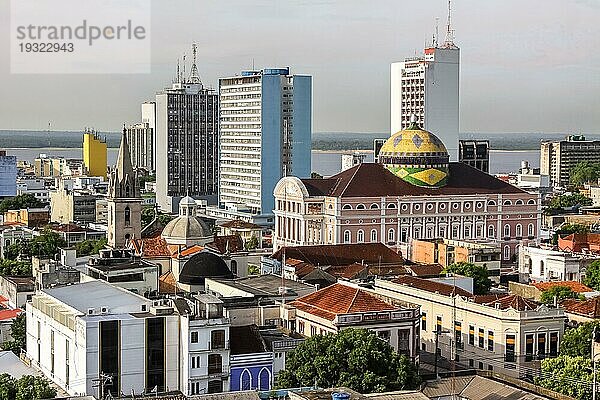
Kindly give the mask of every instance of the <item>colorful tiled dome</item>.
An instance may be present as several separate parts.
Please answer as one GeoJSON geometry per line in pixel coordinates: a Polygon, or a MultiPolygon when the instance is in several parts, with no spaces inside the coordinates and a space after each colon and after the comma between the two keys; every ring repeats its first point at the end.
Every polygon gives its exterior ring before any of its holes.
{"type": "Polygon", "coordinates": [[[408,128],[392,135],[381,148],[378,157],[380,162],[394,174],[404,180],[414,185],[426,187],[440,187],[447,184],[449,156],[446,148],[442,141],[432,133],[422,129],[413,121],[408,128]]]}

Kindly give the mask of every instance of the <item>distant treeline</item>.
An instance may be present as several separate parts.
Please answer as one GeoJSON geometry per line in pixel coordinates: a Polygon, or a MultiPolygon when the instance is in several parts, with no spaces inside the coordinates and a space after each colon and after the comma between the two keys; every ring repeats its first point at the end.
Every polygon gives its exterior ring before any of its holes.
{"type": "MultiPolygon", "coordinates": [[[[0,148],[82,148],[82,132],[53,131],[24,131],[0,130],[0,148]]],[[[312,138],[312,149],[317,150],[367,150],[373,148],[373,140],[377,138],[385,138],[390,136],[384,133],[372,133],[314,132],[312,138]]],[[[491,149],[500,150],[539,150],[541,140],[555,140],[564,138],[566,134],[519,133],[469,134],[465,133],[460,136],[465,139],[489,139],[491,149]]],[[[118,148],[120,141],[120,132],[98,132],[99,137],[105,138],[109,148],[118,148]]],[[[586,134],[587,139],[600,139],[600,135],[586,134]]]]}

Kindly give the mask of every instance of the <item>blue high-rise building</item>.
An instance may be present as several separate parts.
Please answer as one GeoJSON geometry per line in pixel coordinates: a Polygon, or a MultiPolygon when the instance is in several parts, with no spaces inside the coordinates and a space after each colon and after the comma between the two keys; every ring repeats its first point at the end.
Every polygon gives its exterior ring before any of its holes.
{"type": "Polygon", "coordinates": [[[0,198],[7,197],[11,197],[16,195],[17,162],[16,156],[7,156],[5,150],[0,150],[0,198]]]}
{"type": "Polygon", "coordinates": [[[253,215],[271,215],[274,207],[273,189],[281,177],[291,175],[307,179],[311,173],[312,97],[312,77],[307,75],[291,75],[289,68],[272,68],[254,71],[242,71],[241,75],[219,79],[220,131],[219,201],[222,207],[253,215]]]}

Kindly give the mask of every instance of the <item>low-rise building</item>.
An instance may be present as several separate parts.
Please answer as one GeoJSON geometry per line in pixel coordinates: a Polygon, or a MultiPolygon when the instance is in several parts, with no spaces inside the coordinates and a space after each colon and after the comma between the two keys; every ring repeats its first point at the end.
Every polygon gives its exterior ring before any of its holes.
{"type": "Polygon", "coordinates": [[[394,305],[391,301],[387,302],[367,291],[348,283],[337,283],[314,293],[303,296],[287,304],[281,304],[282,314],[292,329],[307,337],[338,332],[350,328],[364,328],[375,332],[379,338],[388,342],[396,351],[413,359],[417,357],[419,350],[419,336],[420,314],[419,307],[411,305],[402,306],[394,305]]]}
{"type": "Polygon", "coordinates": [[[38,178],[24,177],[22,178],[17,178],[16,185],[17,195],[30,194],[34,196],[37,199],[45,203],[49,202],[49,191],[46,187],[44,179],[38,178]]]}
{"type": "Polygon", "coordinates": [[[581,281],[581,269],[583,261],[583,257],[573,253],[545,248],[529,246],[523,246],[519,253],[519,267],[520,281],[525,282],[529,281],[536,282],[543,282],[557,280],[563,281],[567,280],[572,281],[581,281]]]}
{"type": "Polygon", "coordinates": [[[0,258],[4,258],[7,250],[10,246],[22,240],[28,240],[32,238],[34,234],[34,230],[26,227],[18,223],[19,224],[1,225],[0,228],[0,258]]]}
{"type": "Polygon", "coordinates": [[[11,331],[12,324],[17,316],[21,314],[22,310],[20,308],[16,308],[9,306],[9,300],[6,298],[0,295],[0,344],[12,340],[11,331]]]}
{"type": "MultiPolygon", "coordinates": [[[[32,259],[32,271],[36,289],[39,290],[48,288],[68,285],[78,283],[80,282],[80,271],[72,267],[77,263],[74,259],[70,266],[69,263],[64,262],[64,256],[65,252],[70,252],[75,253],[75,249],[61,249],[61,261],[57,261],[48,259],[43,259],[33,256],[32,259]]],[[[76,257],[73,253],[73,259],[76,257]]]]}
{"type": "Polygon", "coordinates": [[[98,240],[106,238],[106,232],[92,229],[90,228],[73,223],[69,223],[65,224],[51,224],[48,228],[60,235],[69,247],[86,240],[98,240]]]}
{"type": "Polygon", "coordinates": [[[492,370],[506,375],[520,377],[531,374],[529,368],[539,368],[540,359],[557,356],[564,329],[566,317],[562,308],[552,308],[517,295],[500,294],[475,296],[459,287],[409,276],[404,276],[391,281],[376,279],[372,290],[375,294],[402,302],[421,305],[421,323],[420,330],[421,350],[431,353],[439,352],[441,356],[465,366],[472,368],[492,370]]]}
{"type": "Polygon", "coordinates": [[[411,244],[411,260],[418,263],[435,264],[439,264],[444,267],[460,262],[467,262],[485,267],[491,275],[495,276],[500,275],[501,263],[501,250],[499,244],[492,242],[484,242],[444,239],[422,239],[418,240],[413,240],[411,244]]]}
{"type": "Polygon", "coordinates": [[[27,301],[31,300],[32,297],[35,292],[35,282],[33,277],[23,276],[0,276],[0,296],[4,297],[9,308],[24,308],[27,301]]]}
{"type": "Polygon", "coordinates": [[[221,234],[226,236],[229,235],[239,235],[242,239],[246,247],[248,247],[251,240],[255,237],[257,248],[262,248],[262,234],[263,228],[256,224],[238,219],[225,222],[220,225],[221,234]]]}
{"type": "Polygon", "coordinates": [[[600,318],[600,297],[595,297],[587,300],[569,299],[564,300],[559,304],[563,308],[571,326],[576,326],[582,323],[595,322],[600,318]]]}
{"type": "Polygon", "coordinates": [[[537,301],[541,301],[542,293],[555,287],[567,287],[580,296],[587,298],[591,298],[600,295],[600,292],[595,291],[579,282],[573,281],[551,281],[549,282],[537,282],[529,284],[524,284],[516,282],[509,282],[509,292],[523,297],[537,301]]]}
{"type": "Polygon", "coordinates": [[[175,314],[173,308],[164,305],[159,301],[152,301],[103,281],[97,280],[58,288],[43,289],[26,305],[27,343],[27,357],[48,378],[71,395],[100,395],[97,381],[104,386],[103,394],[138,393],[179,388],[180,355],[179,350],[179,316],[175,314]]]}
{"type": "Polygon", "coordinates": [[[97,196],[89,193],[85,191],[81,191],[68,188],[63,180],[59,180],[58,188],[54,191],[50,192],[51,213],[50,218],[51,221],[63,224],[74,222],[79,222],[84,223],[96,221],[96,204],[97,196]]]}
{"type": "Polygon", "coordinates": [[[49,222],[50,212],[48,208],[27,208],[29,209],[9,210],[4,213],[4,224],[19,224],[31,228],[38,228],[46,226],[49,222]]]}

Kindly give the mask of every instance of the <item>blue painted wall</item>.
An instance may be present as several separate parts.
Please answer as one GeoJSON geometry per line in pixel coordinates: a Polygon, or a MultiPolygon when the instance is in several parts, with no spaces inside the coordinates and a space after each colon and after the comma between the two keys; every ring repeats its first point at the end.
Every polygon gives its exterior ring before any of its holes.
{"type": "Polygon", "coordinates": [[[268,363],[259,364],[261,363],[242,367],[232,367],[230,371],[230,391],[255,390],[255,389],[264,390],[271,390],[272,364],[268,363]]]}
{"type": "Polygon", "coordinates": [[[281,109],[282,89],[281,80],[286,77],[279,75],[263,75],[262,80],[262,124],[261,153],[261,214],[271,214],[274,207],[274,198],[273,194],[274,188],[281,176],[281,153],[282,145],[281,120],[282,116],[281,109]]]}

